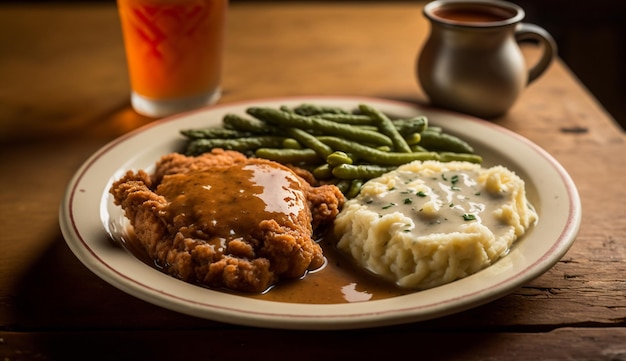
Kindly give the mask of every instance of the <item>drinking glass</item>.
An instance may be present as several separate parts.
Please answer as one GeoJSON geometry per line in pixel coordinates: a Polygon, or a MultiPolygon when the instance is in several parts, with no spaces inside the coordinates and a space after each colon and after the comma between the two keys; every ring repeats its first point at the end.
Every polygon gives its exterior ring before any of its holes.
{"type": "Polygon", "coordinates": [[[223,50],[225,19],[229,0],[117,0],[126,52],[131,88],[131,105],[138,113],[151,117],[161,117],[215,103],[221,97],[221,73],[223,50]]]}

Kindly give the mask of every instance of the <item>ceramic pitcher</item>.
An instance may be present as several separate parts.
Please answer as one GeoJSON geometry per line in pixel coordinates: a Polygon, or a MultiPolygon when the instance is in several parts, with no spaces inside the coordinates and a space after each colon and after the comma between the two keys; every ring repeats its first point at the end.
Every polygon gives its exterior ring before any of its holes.
{"type": "Polygon", "coordinates": [[[503,1],[479,0],[444,0],[429,2],[424,9],[424,15],[430,21],[431,32],[418,58],[417,65],[418,79],[433,105],[451,109],[484,118],[494,118],[506,113],[527,85],[536,80],[548,67],[556,54],[556,45],[549,32],[536,25],[522,22],[525,15],[523,9],[514,4],[503,1]],[[539,44],[542,50],[539,60],[532,66],[528,67],[519,46],[521,41],[533,41],[539,44]]]}

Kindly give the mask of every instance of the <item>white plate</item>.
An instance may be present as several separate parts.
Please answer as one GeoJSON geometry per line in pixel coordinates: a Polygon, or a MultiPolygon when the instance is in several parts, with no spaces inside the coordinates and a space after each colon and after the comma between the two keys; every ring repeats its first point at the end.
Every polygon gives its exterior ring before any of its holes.
{"type": "Polygon", "coordinates": [[[491,123],[455,113],[418,107],[411,104],[371,98],[331,97],[302,97],[273,99],[220,105],[155,122],[116,139],[98,151],[84,163],[70,182],[60,210],[60,224],[67,243],[76,256],[94,273],[114,286],[134,296],[162,307],[198,317],[235,324],[274,328],[297,329],[351,329],[413,322],[443,316],[478,306],[503,296],[545,272],[563,256],[572,244],[579,229],[581,214],[580,200],[574,183],[560,164],[546,152],[525,138],[491,123]],[[460,136],[472,144],[483,157],[485,165],[503,164],[526,180],[529,198],[539,212],[540,220],[536,227],[520,240],[506,257],[480,272],[449,284],[412,294],[381,300],[331,305],[285,303],[260,300],[214,291],[186,283],[164,274],[145,264],[111,241],[111,235],[120,234],[121,212],[112,203],[108,193],[111,183],[128,170],[151,169],[162,154],[182,150],[185,140],[179,133],[181,129],[221,124],[223,115],[232,112],[244,114],[246,108],[252,106],[294,106],[306,102],[352,108],[361,103],[370,104],[389,114],[405,117],[422,114],[427,115],[431,124],[441,126],[448,132],[460,136]]]}

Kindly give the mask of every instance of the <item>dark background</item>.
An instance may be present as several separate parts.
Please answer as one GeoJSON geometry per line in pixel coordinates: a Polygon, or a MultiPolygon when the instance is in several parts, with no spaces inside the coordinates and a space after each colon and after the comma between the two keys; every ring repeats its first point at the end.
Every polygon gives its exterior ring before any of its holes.
{"type": "MultiPolygon", "coordinates": [[[[626,0],[596,0],[592,1],[572,0],[509,0],[525,8],[526,16],[524,21],[536,24],[544,28],[553,35],[559,48],[558,53],[561,58],[623,128],[626,129],[626,71],[623,64],[626,54],[626,0]]],[[[0,3],[25,3],[18,0],[0,0],[0,3]]],[[[31,0],[27,2],[53,2],[56,0],[31,0]]],[[[94,2],[113,2],[116,0],[87,0],[94,2]]],[[[260,0],[230,0],[231,2],[254,1],[260,0]]],[[[287,5],[293,0],[279,0],[287,5]]],[[[73,2],[86,0],[66,0],[61,2],[73,2]]],[[[403,0],[407,1],[420,1],[418,0],[403,0]]]]}
{"type": "Polygon", "coordinates": [[[626,1],[618,0],[596,0],[592,1],[570,0],[511,0],[526,10],[526,21],[542,26],[554,36],[559,48],[559,55],[562,59],[624,129],[626,128],[626,1]]]}

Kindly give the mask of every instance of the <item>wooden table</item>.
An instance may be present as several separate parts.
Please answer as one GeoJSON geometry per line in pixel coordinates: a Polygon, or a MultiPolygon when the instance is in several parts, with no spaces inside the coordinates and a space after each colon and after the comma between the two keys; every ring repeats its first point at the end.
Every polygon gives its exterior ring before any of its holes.
{"type": "MultiPolygon", "coordinates": [[[[58,225],[58,204],[72,175],[91,153],[116,137],[151,121],[134,113],[129,106],[129,88],[118,18],[114,4],[58,4],[44,5],[0,5],[0,223],[0,359],[5,360],[183,359],[188,356],[219,360],[262,359],[370,359],[395,356],[401,350],[412,357],[442,360],[626,360],[626,200],[625,136],[611,118],[561,61],[554,62],[548,72],[525,92],[508,115],[494,121],[526,137],[548,151],[566,168],[578,186],[584,210],[580,233],[572,248],[552,269],[507,296],[483,306],[443,318],[398,326],[339,332],[289,331],[241,327],[194,318],[161,308],[129,296],[95,276],[80,263],[65,244],[58,225]]],[[[428,32],[419,3],[296,3],[288,5],[249,2],[230,5],[221,103],[269,97],[300,95],[362,95],[424,103],[426,98],[414,79],[414,60],[428,32]]]]}

